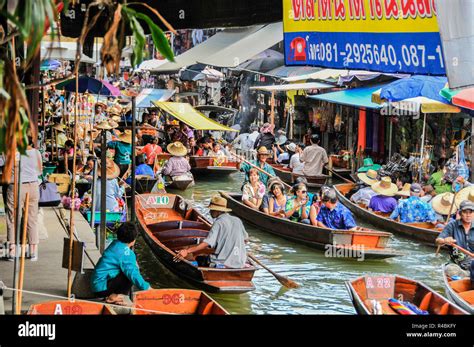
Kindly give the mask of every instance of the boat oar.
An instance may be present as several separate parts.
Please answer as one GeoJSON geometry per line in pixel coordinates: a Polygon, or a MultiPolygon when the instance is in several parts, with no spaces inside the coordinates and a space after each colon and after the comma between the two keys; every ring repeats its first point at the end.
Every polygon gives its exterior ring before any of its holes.
{"type": "MultiPolygon", "coordinates": [[[[452,214],[453,209],[455,202],[455,200],[459,192],[460,191],[456,192],[453,198],[453,200],[450,207],[449,213],[446,218],[445,224],[447,224],[452,214]]],[[[438,245],[435,256],[438,256],[440,252],[442,245],[438,245]]]]}
{"type": "Polygon", "coordinates": [[[329,166],[325,166],[326,169],[333,174],[339,178],[343,180],[347,183],[351,183],[351,184],[355,183],[354,181],[344,178],[344,177],[328,167],[329,166]]]}
{"type": "Polygon", "coordinates": [[[296,282],[283,276],[278,274],[271,270],[259,261],[256,257],[249,253],[247,253],[248,257],[250,258],[263,268],[273,275],[282,285],[288,288],[298,288],[299,286],[296,282]]]}
{"type": "MultiPolygon", "coordinates": [[[[230,151],[230,152],[233,156],[237,158],[254,168],[258,171],[270,177],[276,177],[250,162],[244,158],[230,151]]],[[[292,187],[288,184],[282,181],[280,182],[288,188],[291,189],[292,187]]]]}
{"type": "Polygon", "coordinates": [[[458,245],[453,243],[446,243],[449,245],[453,247],[458,249],[459,250],[463,253],[467,255],[472,258],[474,258],[474,253],[473,253],[458,245]]]}

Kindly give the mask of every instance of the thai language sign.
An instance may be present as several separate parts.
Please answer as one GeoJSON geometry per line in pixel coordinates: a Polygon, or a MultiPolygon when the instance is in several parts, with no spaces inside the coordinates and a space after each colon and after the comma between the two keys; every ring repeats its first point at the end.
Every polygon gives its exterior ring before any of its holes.
{"type": "Polygon", "coordinates": [[[395,72],[444,75],[445,71],[441,43],[436,16],[435,0],[283,0],[285,57],[286,65],[309,65],[335,68],[372,70],[386,72],[395,72]]]}

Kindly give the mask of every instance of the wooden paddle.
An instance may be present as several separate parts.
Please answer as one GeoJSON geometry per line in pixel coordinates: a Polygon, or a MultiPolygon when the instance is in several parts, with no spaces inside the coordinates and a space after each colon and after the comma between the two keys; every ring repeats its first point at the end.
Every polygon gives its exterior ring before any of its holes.
{"type": "Polygon", "coordinates": [[[454,243],[447,243],[447,245],[449,245],[453,247],[458,249],[459,250],[463,253],[471,257],[472,258],[474,258],[474,253],[471,252],[458,245],[454,243]]]}
{"type": "MultiPolygon", "coordinates": [[[[456,192],[453,198],[452,204],[451,204],[450,208],[449,213],[446,218],[445,224],[447,224],[452,214],[452,212],[455,202],[455,200],[459,192],[460,191],[456,192]]],[[[435,256],[438,256],[440,252],[442,245],[438,245],[435,256]]]]}
{"type": "MultiPolygon", "coordinates": [[[[244,158],[232,152],[230,152],[233,156],[237,158],[254,168],[258,171],[270,177],[276,177],[250,162],[244,158]]],[[[291,189],[292,187],[288,184],[280,180],[282,184],[286,186],[287,188],[291,189]]]]}
{"type": "Polygon", "coordinates": [[[328,167],[329,166],[325,166],[326,169],[333,174],[339,178],[343,180],[347,183],[351,183],[351,184],[355,183],[354,181],[347,179],[342,176],[328,167]]]}
{"type": "Polygon", "coordinates": [[[271,270],[259,261],[256,257],[249,253],[247,253],[248,257],[254,261],[259,265],[270,273],[284,286],[288,288],[297,288],[300,286],[296,282],[283,276],[276,273],[271,270]]]}

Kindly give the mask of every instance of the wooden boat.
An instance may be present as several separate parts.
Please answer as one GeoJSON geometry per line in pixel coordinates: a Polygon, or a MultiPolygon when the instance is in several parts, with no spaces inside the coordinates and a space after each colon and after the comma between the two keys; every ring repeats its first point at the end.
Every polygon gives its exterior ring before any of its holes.
{"type": "Polygon", "coordinates": [[[335,257],[363,258],[382,259],[402,255],[402,253],[387,247],[388,242],[392,234],[385,232],[375,231],[361,228],[360,230],[351,231],[345,230],[335,230],[318,227],[268,215],[257,210],[252,209],[241,202],[242,194],[221,192],[219,193],[228,200],[228,207],[232,209],[232,213],[262,230],[302,244],[329,252],[335,257]]]}
{"type": "Polygon", "coordinates": [[[86,302],[84,301],[56,300],[58,301],[49,301],[31,305],[27,313],[29,315],[115,315],[116,313],[111,306],[103,303],[86,302]]]}
{"type": "Polygon", "coordinates": [[[191,315],[228,315],[229,313],[219,304],[204,292],[196,290],[182,289],[151,289],[151,290],[135,292],[133,295],[133,307],[138,309],[132,311],[133,315],[168,314],[191,315]]]}
{"type": "Polygon", "coordinates": [[[206,156],[191,156],[190,158],[191,172],[195,175],[204,175],[221,176],[225,176],[239,171],[237,162],[227,161],[227,160],[221,165],[215,165],[215,159],[217,158],[206,156]]]}
{"type": "Polygon", "coordinates": [[[392,276],[382,275],[384,276],[363,276],[351,281],[346,281],[345,283],[354,306],[358,314],[365,315],[374,315],[373,300],[376,300],[380,305],[382,314],[387,315],[396,315],[399,314],[388,305],[388,299],[393,298],[414,304],[419,308],[427,311],[432,315],[462,315],[468,313],[456,305],[451,303],[444,297],[433,290],[423,283],[410,279],[396,275],[392,276]]]}
{"type": "Polygon", "coordinates": [[[290,168],[287,168],[282,165],[278,164],[271,164],[274,170],[276,175],[284,182],[291,185],[295,183],[298,177],[305,177],[307,181],[307,188],[321,188],[321,186],[325,185],[329,176],[327,175],[323,175],[309,176],[298,174],[293,173],[290,168]]]}
{"type": "Polygon", "coordinates": [[[446,267],[444,264],[443,268],[443,272],[444,284],[446,292],[446,296],[453,302],[463,309],[471,314],[474,314],[474,286],[472,286],[471,282],[469,277],[464,278],[456,280],[451,279],[446,273],[446,267]]]}
{"type": "Polygon", "coordinates": [[[356,204],[345,197],[345,194],[355,187],[355,184],[346,183],[342,184],[334,185],[337,194],[340,202],[346,206],[355,215],[365,221],[377,227],[390,232],[413,239],[428,245],[435,246],[435,240],[439,235],[441,230],[436,228],[432,223],[402,223],[389,219],[387,214],[381,214],[370,211],[363,205],[356,204]]]}
{"type": "MultiPolygon", "coordinates": [[[[177,251],[189,247],[206,238],[210,229],[210,224],[199,212],[188,205],[182,197],[171,194],[145,194],[136,197],[136,210],[141,232],[145,240],[155,255],[164,265],[178,276],[203,289],[210,292],[241,293],[250,291],[255,289],[252,280],[256,268],[251,266],[241,269],[222,269],[194,266],[189,260],[174,263],[173,259],[177,251]]],[[[212,249],[203,250],[199,255],[212,254],[212,249]]]]}
{"type": "Polygon", "coordinates": [[[136,193],[141,194],[150,193],[155,185],[158,181],[158,179],[156,178],[145,177],[141,177],[136,180],[136,181],[135,187],[136,193]]]}
{"type": "Polygon", "coordinates": [[[181,190],[183,191],[193,186],[194,186],[195,183],[193,178],[189,178],[189,179],[178,180],[174,180],[170,181],[167,185],[167,188],[181,190]]]}

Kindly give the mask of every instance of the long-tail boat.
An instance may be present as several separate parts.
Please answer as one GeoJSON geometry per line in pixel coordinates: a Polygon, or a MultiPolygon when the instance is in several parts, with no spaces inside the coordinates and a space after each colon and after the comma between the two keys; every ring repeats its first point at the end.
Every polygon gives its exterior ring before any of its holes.
{"type": "Polygon", "coordinates": [[[270,164],[273,168],[275,172],[276,176],[277,176],[284,182],[291,185],[295,183],[298,177],[305,177],[307,181],[307,187],[316,189],[321,187],[326,184],[328,179],[330,176],[322,174],[321,175],[309,176],[293,173],[291,169],[279,164],[270,164]]]}
{"type": "Polygon", "coordinates": [[[104,303],[87,302],[78,300],[73,301],[69,300],[58,300],[54,301],[43,302],[31,305],[27,313],[29,315],[115,315],[116,313],[111,306],[104,303]]]}
{"type": "Polygon", "coordinates": [[[457,279],[454,279],[449,276],[446,271],[446,266],[443,266],[443,274],[444,284],[446,292],[447,297],[453,302],[471,314],[474,314],[474,288],[469,277],[465,277],[457,279]]]}

